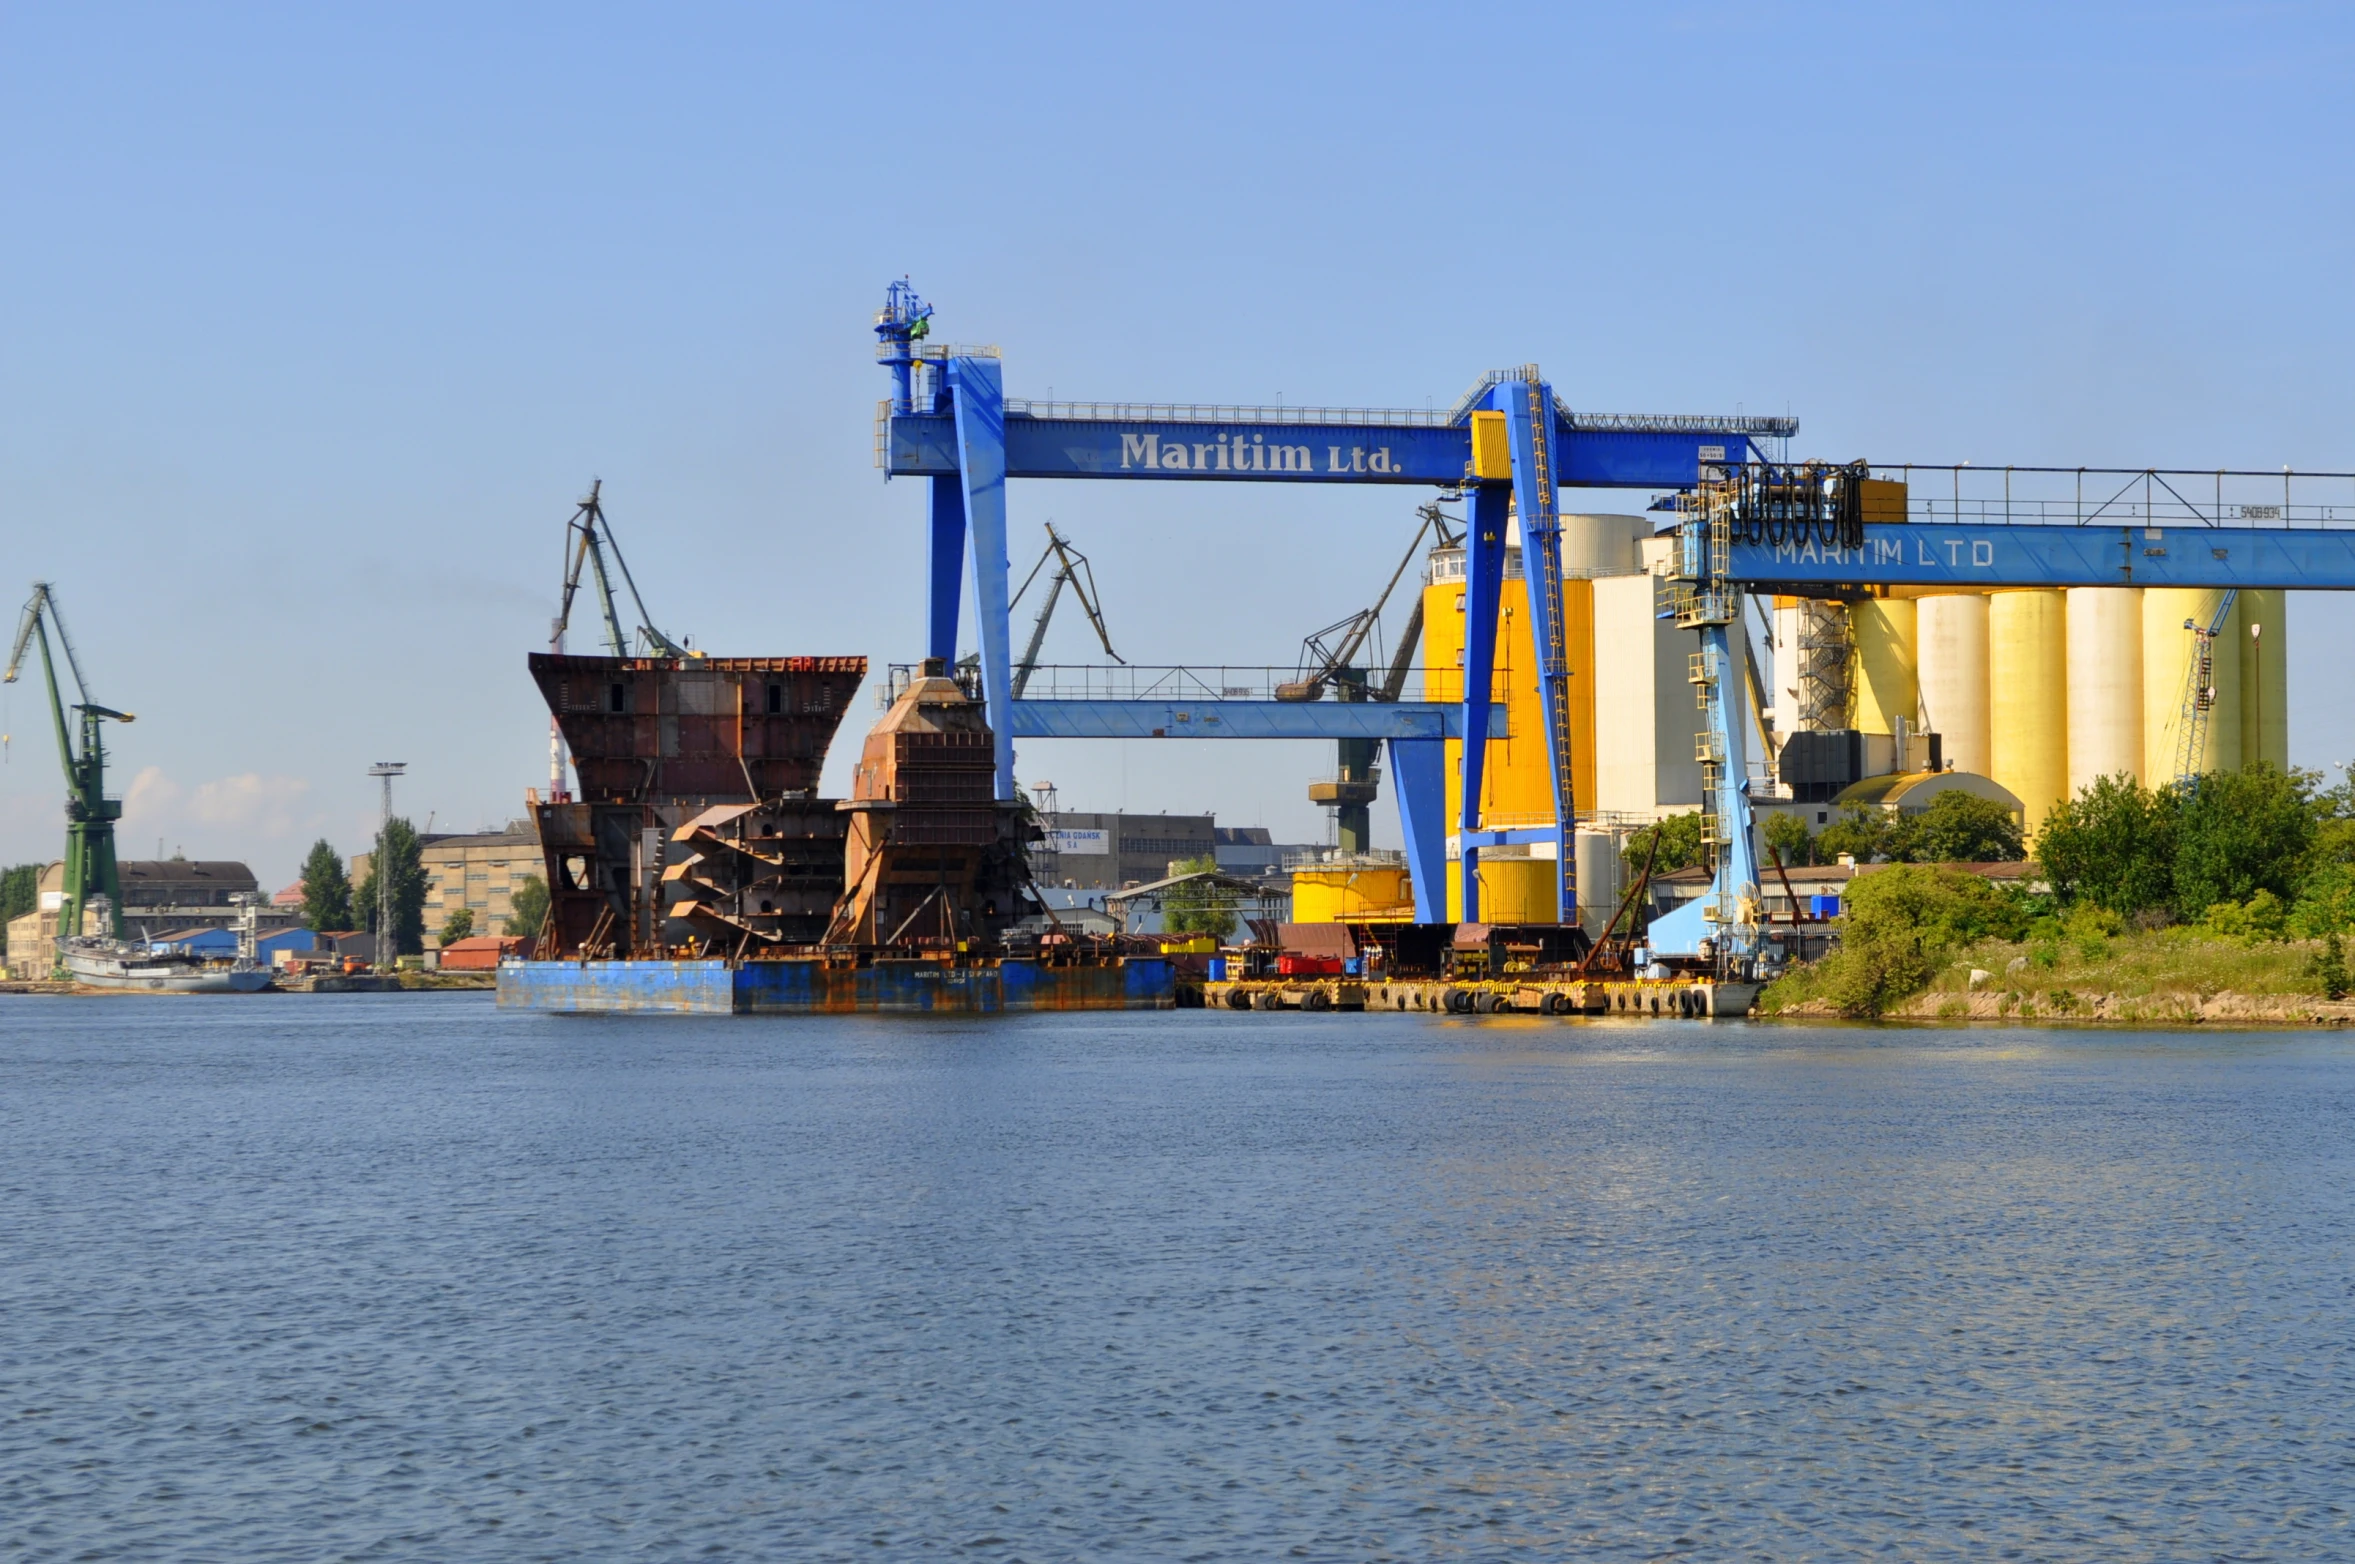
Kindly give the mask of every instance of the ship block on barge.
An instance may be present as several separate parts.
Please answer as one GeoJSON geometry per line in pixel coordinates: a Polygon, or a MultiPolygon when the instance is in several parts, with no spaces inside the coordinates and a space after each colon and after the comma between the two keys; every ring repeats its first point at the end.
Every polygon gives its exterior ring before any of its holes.
{"type": "Polygon", "coordinates": [[[1059,930],[1031,892],[1026,849],[1036,830],[1024,805],[994,797],[993,738],[975,694],[932,663],[900,693],[866,740],[849,799],[820,799],[816,788],[833,734],[866,672],[865,658],[600,657],[534,654],[530,668],[572,754],[582,797],[534,800],[551,901],[538,959],[501,966],[500,1005],[567,1012],[778,1013],[1164,1008],[1177,1003],[1175,967],[1165,956],[1059,930]]]}

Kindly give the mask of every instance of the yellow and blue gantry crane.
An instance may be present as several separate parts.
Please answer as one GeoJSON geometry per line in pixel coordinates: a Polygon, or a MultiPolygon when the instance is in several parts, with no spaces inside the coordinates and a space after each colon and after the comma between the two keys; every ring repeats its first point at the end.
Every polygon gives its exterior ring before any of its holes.
{"type": "Polygon", "coordinates": [[[1559,489],[1622,488],[1672,495],[1674,544],[1663,611],[1697,633],[1688,673],[1699,697],[1704,833],[1714,867],[1711,893],[1652,922],[1653,953],[1743,971],[1756,959],[1762,915],[1746,741],[1749,716],[1736,653],[1745,598],[1758,593],[1845,599],[1907,589],[2126,586],[2355,590],[2355,505],[2300,518],[2288,506],[2224,504],[2222,472],[2209,503],[2182,472],[2007,468],[2005,474],[2075,474],[2075,503],[1973,507],[1912,499],[1865,464],[1787,463],[1765,445],[1796,433],[1794,418],[1601,414],[1575,411],[1533,365],[1486,373],[1447,411],[1025,401],[1005,396],[998,350],[931,342],[931,308],[901,281],[876,316],[877,357],[894,379],[878,420],[878,461],[888,476],[930,478],[927,656],[954,661],[965,561],[974,572],[983,692],[996,736],[996,790],[1013,797],[1013,742],[1032,737],[1364,738],[1385,744],[1420,920],[1442,920],[1452,837],[1464,920],[1480,919],[1476,861],[1482,847],[1544,842],[1554,851],[1561,910],[1576,908],[1566,630],[1561,597],[1559,489]],[[1006,484],[1011,478],[1410,485],[1460,493],[1467,503],[1462,702],[1286,702],[1205,692],[1120,699],[1014,698],[1011,687],[1006,484]],[[1555,809],[1550,825],[1492,830],[1479,818],[1510,510],[1517,519],[1555,809]],[[1444,740],[1463,740],[1460,817],[1444,821],[1444,740]],[[2088,475],[2121,476],[2115,495],[2085,499],[2088,475]]]}
{"type": "Polygon", "coordinates": [[[1013,741],[1028,737],[1364,739],[1385,744],[1421,917],[1443,917],[1447,837],[1458,837],[1465,918],[1478,919],[1477,852],[1484,846],[1543,840],[1553,845],[1563,907],[1576,907],[1565,628],[1560,593],[1559,487],[1689,488],[1702,464],[1765,460],[1759,441],[1795,432],[1791,419],[1576,414],[1532,366],[1486,374],[1448,411],[1039,402],[1006,398],[998,351],[930,342],[932,309],[900,281],[875,319],[878,358],[893,374],[893,394],[880,411],[879,460],[888,476],[931,479],[927,656],[954,661],[965,561],[973,562],[983,692],[996,734],[997,793],[1013,797],[1013,741]],[[1006,483],[1012,478],[1407,485],[1461,492],[1468,503],[1465,700],[1459,703],[1294,702],[1265,698],[1014,699],[1011,680],[1006,483]],[[1517,516],[1539,661],[1556,822],[1542,829],[1484,830],[1479,817],[1498,616],[1504,582],[1508,505],[1517,516]],[[1464,739],[1463,818],[1444,821],[1444,740],[1464,739]]]}

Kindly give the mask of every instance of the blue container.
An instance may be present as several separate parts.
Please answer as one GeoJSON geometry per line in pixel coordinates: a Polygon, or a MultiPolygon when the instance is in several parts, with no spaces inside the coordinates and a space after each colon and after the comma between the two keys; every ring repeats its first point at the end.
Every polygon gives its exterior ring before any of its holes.
{"type": "Polygon", "coordinates": [[[1222,954],[1209,957],[1207,964],[1207,980],[1213,982],[1226,982],[1227,970],[1227,959],[1222,954]]]}
{"type": "Polygon", "coordinates": [[[1343,972],[1346,977],[1361,977],[1363,973],[1363,959],[1359,957],[1345,958],[1343,965],[1343,972]]]}
{"type": "Polygon", "coordinates": [[[1818,918],[1835,918],[1841,915],[1841,897],[1836,894],[1819,894],[1809,897],[1811,915],[1818,918]]]}

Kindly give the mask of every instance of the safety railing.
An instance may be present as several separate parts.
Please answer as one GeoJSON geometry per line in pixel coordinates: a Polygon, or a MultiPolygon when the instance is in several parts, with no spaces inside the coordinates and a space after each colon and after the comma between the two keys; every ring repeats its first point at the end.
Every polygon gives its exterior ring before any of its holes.
{"type": "Polygon", "coordinates": [[[1302,678],[1298,667],[1207,665],[1132,666],[1128,665],[1040,665],[1034,666],[1025,689],[1025,700],[1274,700],[1276,687],[1302,678]]]}
{"type": "Polygon", "coordinates": [[[2355,526],[2355,473],[2337,471],[2062,468],[2021,466],[1993,468],[1964,465],[1874,465],[1874,476],[1907,483],[1907,517],[1909,521],[1963,525],[2062,525],[2162,528],[2324,529],[2355,526]]]}
{"type": "Polygon", "coordinates": [[[1243,423],[1377,427],[1449,427],[1448,414],[1433,410],[1225,404],[1051,401],[1008,398],[1005,404],[1006,414],[1044,420],[1131,423],[1243,423]]]}

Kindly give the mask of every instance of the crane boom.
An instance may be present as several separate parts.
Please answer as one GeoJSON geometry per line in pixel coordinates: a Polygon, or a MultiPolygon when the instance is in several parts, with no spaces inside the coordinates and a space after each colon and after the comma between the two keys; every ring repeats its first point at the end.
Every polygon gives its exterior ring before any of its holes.
{"type": "Polygon", "coordinates": [[[1068,585],[1084,609],[1105,652],[1116,663],[1126,663],[1112,647],[1088,559],[1071,547],[1050,522],[1045,525],[1049,541],[1046,549],[1011,601],[1024,595],[1051,559],[1058,562],[1025,650],[1015,669],[1011,685],[1012,698],[1021,698],[1037,663],[1049,623],[1063,588],[1068,585]]]}
{"type": "Polygon", "coordinates": [[[637,610],[642,651],[654,655],[674,658],[699,657],[654,627],[601,505],[601,479],[596,479],[568,524],[567,567],[558,616],[553,627],[554,642],[562,643],[585,565],[593,578],[609,649],[618,658],[632,655],[628,635],[623,631],[605,555],[608,549],[637,610]]]}

